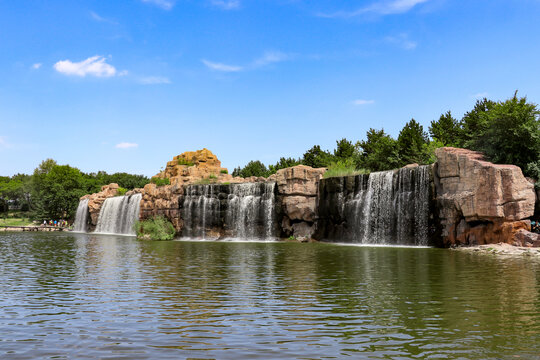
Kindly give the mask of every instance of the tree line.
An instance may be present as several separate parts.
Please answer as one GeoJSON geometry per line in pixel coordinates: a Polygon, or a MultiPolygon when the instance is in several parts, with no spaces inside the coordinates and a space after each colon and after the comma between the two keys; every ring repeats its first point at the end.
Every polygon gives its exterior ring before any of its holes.
{"type": "Polygon", "coordinates": [[[150,180],[142,175],[134,175],[126,173],[119,173],[109,174],[103,171],[95,173],[85,173],[74,167],[67,165],[59,165],[54,159],[46,159],[39,164],[32,175],[20,174],[9,177],[0,177],[0,212],[6,212],[11,207],[28,213],[33,220],[40,221],[54,219],[69,219],[73,218],[81,196],[100,191],[102,186],[111,183],[117,183],[125,191],[145,186],[150,180]]]}
{"type": "Polygon", "coordinates": [[[282,157],[275,165],[267,166],[258,160],[250,161],[246,166],[234,168],[233,175],[242,177],[257,176],[268,177],[280,169],[301,164],[317,168],[322,166],[331,169],[347,169],[358,172],[369,172],[395,169],[412,163],[429,164],[436,160],[434,153],[437,148],[445,146],[460,147],[482,152],[490,161],[500,164],[513,164],[521,167],[525,175],[540,180],[540,112],[538,106],[527,101],[526,97],[519,98],[516,91],[513,97],[504,101],[495,101],[485,98],[477,101],[474,107],[459,120],[449,111],[432,121],[427,132],[414,118],[407,122],[396,139],[383,130],[369,128],[364,140],[353,142],[344,138],[336,142],[336,147],[333,151],[323,150],[318,144],[306,151],[300,159],[282,157]]]}

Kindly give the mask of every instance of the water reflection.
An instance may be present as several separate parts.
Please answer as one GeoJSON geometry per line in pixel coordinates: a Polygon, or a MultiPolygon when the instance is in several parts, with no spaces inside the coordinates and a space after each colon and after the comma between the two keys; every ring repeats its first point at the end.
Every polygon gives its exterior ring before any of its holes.
{"type": "Polygon", "coordinates": [[[132,238],[79,234],[2,234],[0,241],[0,356],[11,358],[65,357],[70,358],[212,358],[227,359],[310,358],[481,359],[514,357],[540,358],[540,264],[531,258],[506,258],[433,249],[345,247],[327,244],[181,242],[141,242],[132,238]]]}

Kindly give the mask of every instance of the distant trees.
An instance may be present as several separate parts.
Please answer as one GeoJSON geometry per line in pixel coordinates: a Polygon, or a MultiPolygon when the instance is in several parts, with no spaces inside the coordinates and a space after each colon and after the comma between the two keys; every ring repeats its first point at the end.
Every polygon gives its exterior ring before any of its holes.
{"type": "MultiPolygon", "coordinates": [[[[430,136],[414,118],[407,122],[395,139],[382,129],[369,129],[364,140],[354,143],[344,138],[336,142],[336,147],[333,152],[321,149],[320,145],[315,145],[304,153],[302,158],[297,160],[281,158],[279,164],[269,166],[266,172],[267,176],[284,167],[302,164],[314,167],[335,167],[343,170],[343,166],[350,166],[354,170],[380,171],[398,168],[410,163],[427,164],[436,160],[434,154],[436,148],[444,146],[462,147],[483,152],[488,159],[496,163],[505,163],[519,165],[526,176],[540,179],[540,112],[536,104],[529,103],[525,97],[519,99],[516,92],[513,98],[497,102],[486,99],[478,100],[473,109],[465,114],[461,120],[456,119],[450,111],[442,114],[438,120],[433,120],[428,128],[430,136]]],[[[239,167],[234,171],[236,175],[253,174],[251,170],[242,171],[247,167],[243,169],[239,167]]],[[[258,174],[264,173],[264,164],[257,160],[258,174]]],[[[253,167],[252,161],[248,167],[253,167]]]]}
{"type": "Polygon", "coordinates": [[[143,187],[150,180],[142,175],[135,175],[124,173],[118,173],[110,175],[104,172],[85,174],[78,169],[67,165],[58,165],[54,159],[46,159],[39,164],[32,175],[18,174],[11,177],[0,177],[0,212],[8,210],[9,204],[24,211],[30,211],[32,218],[39,220],[64,218],[69,219],[74,216],[80,197],[86,194],[99,191],[102,186],[114,182],[118,183],[122,188],[131,189],[138,187],[143,187]]]}

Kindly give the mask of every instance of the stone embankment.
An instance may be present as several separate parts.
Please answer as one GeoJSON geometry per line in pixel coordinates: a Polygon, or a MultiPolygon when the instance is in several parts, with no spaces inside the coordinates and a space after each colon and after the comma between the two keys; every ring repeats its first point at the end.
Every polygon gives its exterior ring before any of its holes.
{"type": "Polygon", "coordinates": [[[529,218],[533,216],[536,198],[533,185],[524,177],[520,168],[512,165],[497,165],[486,161],[481,153],[463,149],[445,147],[436,150],[437,162],[435,168],[436,199],[442,237],[444,246],[475,245],[506,243],[524,246],[540,246],[539,236],[530,232],[531,226],[529,218]]]}

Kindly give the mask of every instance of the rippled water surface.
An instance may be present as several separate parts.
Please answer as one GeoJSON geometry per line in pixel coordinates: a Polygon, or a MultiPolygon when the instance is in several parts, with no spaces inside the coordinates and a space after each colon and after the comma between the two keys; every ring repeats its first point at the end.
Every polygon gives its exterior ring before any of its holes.
{"type": "Polygon", "coordinates": [[[320,359],[339,358],[368,359],[540,359],[540,264],[538,260],[520,257],[510,258],[433,249],[356,247],[323,244],[204,242],[141,242],[133,238],[62,233],[0,233],[0,359],[64,358],[195,359],[320,359]]]}

